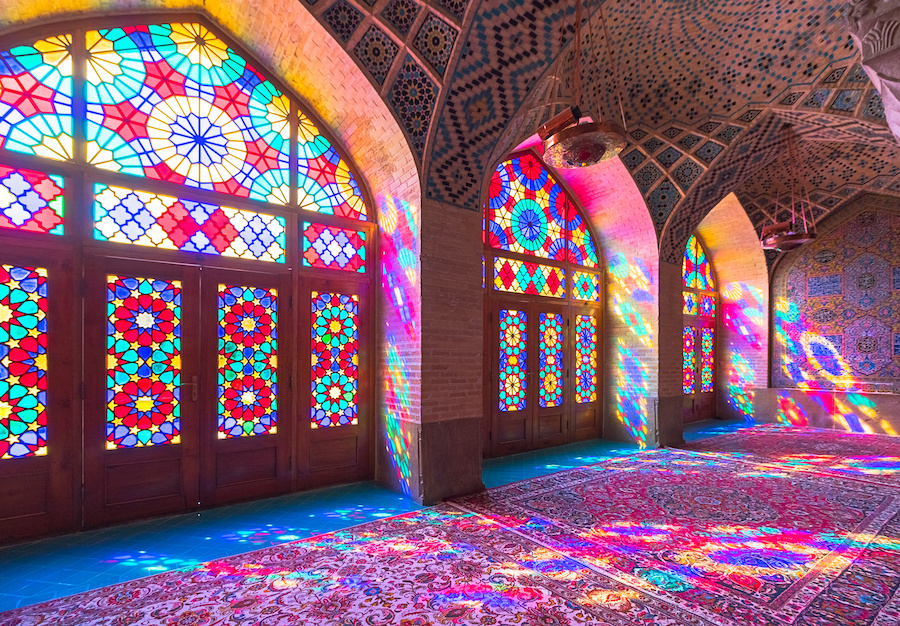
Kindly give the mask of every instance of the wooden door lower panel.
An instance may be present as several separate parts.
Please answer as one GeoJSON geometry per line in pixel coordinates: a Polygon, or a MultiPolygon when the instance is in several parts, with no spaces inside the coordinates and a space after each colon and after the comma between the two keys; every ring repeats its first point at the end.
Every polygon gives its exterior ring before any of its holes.
{"type": "Polygon", "coordinates": [[[310,433],[308,455],[308,471],[301,484],[305,488],[311,488],[366,479],[369,475],[368,461],[360,426],[354,425],[315,429],[310,433]]]}
{"type": "Polygon", "coordinates": [[[602,423],[600,407],[599,403],[573,404],[571,411],[571,423],[570,427],[571,437],[571,441],[580,441],[598,438],[602,436],[602,423]]]}

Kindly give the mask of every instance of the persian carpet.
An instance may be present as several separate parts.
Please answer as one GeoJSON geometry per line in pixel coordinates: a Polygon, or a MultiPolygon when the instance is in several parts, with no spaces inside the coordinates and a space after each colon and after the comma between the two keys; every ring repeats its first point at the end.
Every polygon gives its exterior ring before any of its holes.
{"type": "Polygon", "coordinates": [[[886,435],[857,433],[825,429],[790,427],[772,424],[766,424],[685,444],[681,448],[697,451],[706,451],[756,457],[760,461],[773,462],[804,470],[830,473],[860,480],[873,480],[879,483],[900,486],[900,438],[886,435]]]}
{"type": "Polygon", "coordinates": [[[837,477],[782,470],[725,457],[680,451],[652,451],[517,483],[427,509],[315,537],[2,613],[0,625],[253,625],[302,624],[355,626],[384,625],[412,626],[470,624],[536,626],[649,626],[897,625],[900,618],[900,489],[837,477]]]}

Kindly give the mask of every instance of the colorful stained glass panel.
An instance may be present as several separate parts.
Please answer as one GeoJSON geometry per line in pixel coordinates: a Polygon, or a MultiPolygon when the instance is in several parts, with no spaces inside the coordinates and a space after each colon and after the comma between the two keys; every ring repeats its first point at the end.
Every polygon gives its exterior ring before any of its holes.
{"type": "Polygon", "coordinates": [[[61,235],[63,231],[64,200],[63,189],[64,183],[62,177],[26,169],[21,169],[0,165],[0,228],[61,235]]]}
{"type": "Polygon", "coordinates": [[[698,312],[697,294],[690,292],[683,292],[683,314],[690,315],[696,315],[698,312]]]}
{"type": "Polygon", "coordinates": [[[181,365],[180,341],[181,321],[181,282],[144,278],[109,276],[107,284],[107,449],[116,449],[180,443],[180,387],[181,365]]]}
{"type": "Polygon", "coordinates": [[[359,329],[359,296],[335,293],[321,293],[313,291],[311,298],[311,350],[312,358],[311,381],[311,428],[321,428],[354,424],[358,424],[358,351],[359,329]]]}
{"type": "Polygon", "coordinates": [[[701,385],[701,392],[705,393],[713,391],[714,379],[714,329],[706,327],[701,329],[701,367],[700,371],[701,385]]]}
{"type": "Polygon", "coordinates": [[[567,206],[569,202],[564,191],[533,154],[526,154],[499,164],[491,179],[487,212],[487,243],[494,248],[563,261],[568,259],[566,248],[566,220],[569,213],[567,206]]]}
{"type": "Polygon", "coordinates": [[[15,47],[0,54],[0,148],[60,160],[70,159],[73,153],[72,80],[71,35],[66,34],[41,40],[29,45],[15,47]]]}
{"type": "Polygon", "coordinates": [[[527,317],[526,312],[502,309],[499,316],[499,411],[506,412],[524,410],[526,405],[527,382],[526,378],[527,356],[527,317]]]}
{"type": "Polygon", "coordinates": [[[576,336],[575,401],[579,403],[595,402],[597,398],[597,337],[596,318],[588,315],[576,315],[576,336]]]}
{"type": "Polygon", "coordinates": [[[47,273],[45,269],[2,265],[0,269],[0,361],[0,459],[47,455],[46,377],[47,373],[47,273]]]}
{"type": "Polygon", "coordinates": [[[596,248],[585,223],[575,206],[570,201],[567,205],[568,217],[567,223],[568,239],[568,260],[572,263],[587,267],[596,268],[598,264],[596,248]]]}
{"type": "Polygon", "coordinates": [[[683,263],[683,286],[686,287],[710,291],[715,289],[712,273],[711,265],[697,237],[692,235],[687,243],[683,263]]]}
{"type": "Polygon", "coordinates": [[[365,232],[307,222],[303,222],[302,240],[303,244],[303,265],[309,267],[343,270],[364,273],[366,269],[365,261],[366,257],[365,232]]]}
{"type": "Polygon", "coordinates": [[[218,439],[277,433],[277,290],[219,284],[218,289],[218,439]]]}
{"type": "Polygon", "coordinates": [[[539,318],[539,342],[540,392],[539,405],[543,408],[560,406],[562,402],[562,390],[563,378],[562,374],[563,352],[563,316],[558,313],[545,313],[541,312],[539,318]]]}
{"type": "Polygon", "coordinates": [[[201,24],[176,23],[97,30],[85,33],[88,55],[86,71],[86,130],[88,162],[104,169],[285,205],[289,200],[291,115],[289,100],[249,63],[201,24]]]}
{"type": "Polygon", "coordinates": [[[696,349],[696,327],[686,326],[683,329],[683,394],[693,394],[695,390],[696,349]]]}
{"type": "Polygon", "coordinates": [[[584,272],[574,271],[572,279],[573,281],[573,298],[580,300],[591,301],[599,301],[600,287],[600,276],[596,274],[592,274],[584,272]]]}
{"type": "Polygon", "coordinates": [[[232,208],[97,183],[95,187],[94,214],[94,238],[99,240],[238,258],[281,263],[285,263],[285,218],[232,208]]]}
{"type": "Polygon", "coordinates": [[[343,216],[356,219],[365,220],[367,213],[359,185],[346,163],[310,120],[301,113],[299,123],[298,188],[298,201],[300,208],[324,214],[343,216]]]}
{"type": "Polygon", "coordinates": [[[506,292],[532,294],[558,298],[565,298],[565,270],[561,268],[508,259],[496,258],[494,262],[494,285],[497,290],[506,292]]]}
{"type": "Polygon", "coordinates": [[[708,317],[715,317],[716,313],[716,301],[714,295],[706,294],[699,294],[699,311],[701,316],[708,317]]]}

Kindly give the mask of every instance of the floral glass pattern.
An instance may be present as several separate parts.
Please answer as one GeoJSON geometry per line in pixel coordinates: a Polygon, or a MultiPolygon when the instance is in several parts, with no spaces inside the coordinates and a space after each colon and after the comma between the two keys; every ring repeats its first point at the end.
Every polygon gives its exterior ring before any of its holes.
{"type": "Polygon", "coordinates": [[[359,185],[345,162],[330,143],[320,133],[313,123],[302,112],[299,117],[298,194],[298,203],[300,208],[324,214],[335,215],[362,220],[366,220],[366,207],[359,185]]]}
{"type": "Polygon", "coordinates": [[[698,308],[697,293],[684,291],[683,294],[683,314],[688,315],[696,315],[698,312],[698,308]]]}
{"type": "Polygon", "coordinates": [[[494,286],[499,291],[539,295],[557,298],[565,298],[565,270],[557,267],[508,259],[496,258],[494,262],[494,286]]]}
{"type": "Polygon", "coordinates": [[[63,234],[64,209],[64,183],[62,177],[33,170],[9,167],[0,164],[0,228],[58,235],[63,234]]]}
{"type": "Polygon", "coordinates": [[[695,390],[696,349],[696,328],[691,326],[685,326],[683,329],[683,394],[693,394],[695,390]]]}
{"type": "Polygon", "coordinates": [[[277,290],[219,284],[218,289],[218,438],[222,439],[236,437],[277,433],[277,290]]]}
{"type": "Polygon", "coordinates": [[[303,222],[302,229],[303,265],[309,267],[341,270],[362,273],[366,272],[366,263],[365,232],[307,222],[303,222]]]}
{"type": "Polygon", "coordinates": [[[180,443],[181,309],[181,282],[160,279],[108,276],[107,288],[107,449],[128,448],[180,443]]]}
{"type": "Polygon", "coordinates": [[[0,355],[0,459],[20,458],[47,455],[46,377],[47,373],[47,275],[46,269],[3,265],[0,268],[0,355]]]}
{"type": "Polygon", "coordinates": [[[562,402],[562,386],[563,378],[562,374],[563,352],[563,316],[558,313],[546,313],[542,312],[539,316],[539,361],[540,391],[539,406],[543,408],[560,406],[562,402]]]}
{"type": "Polygon", "coordinates": [[[716,313],[716,303],[715,296],[711,294],[699,294],[699,312],[701,316],[708,317],[715,317],[716,313]]]}
{"type": "Polygon", "coordinates": [[[701,329],[701,353],[700,372],[701,392],[705,393],[713,391],[714,375],[714,328],[705,327],[701,329]]]}
{"type": "Polygon", "coordinates": [[[572,273],[573,295],[573,299],[588,301],[599,301],[600,285],[600,275],[585,272],[575,271],[572,273]]]}
{"type": "Polygon", "coordinates": [[[499,411],[506,412],[524,410],[526,406],[527,381],[525,376],[527,363],[527,317],[525,312],[504,309],[500,311],[499,322],[499,411]]]}
{"type": "Polygon", "coordinates": [[[311,418],[312,428],[319,428],[358,424],[358,352],[359,330],[359,296],[335,293],[321,293],[313,291],[311,299],[311,346],[312,358],[311,381],[311,418]]]}
{"type": "Polygon", "coordinates": [[[0,148],[57,160],[69,160],[73,155],[72,82],[72,35],[65,34],[40,40],[30,45],[18,46],[0,53],[0,148]]]}
{"type": "Polygon", "coordinates": [[[575,329],[575,344],[576,354],[575,381],[576,385],[575,394],[575,403],[587,403],[596,401],[597,397],[597,339],[596,318],[588,315],[577,315],[575,329]]]}
{"type": "Polygon", "coordinates": [[[147,192],[97,183],[95,187],[94,214],[94,237],[99,240],[176,250],[271,262],[285,263],[285,218],[147,192]]]}
{"type": "Polygon", "coordinates": [[[290,101],[256,69],[201,24],[177,23],[105,29],[87,32],[86,102],[88,162],[101,168],[279,204],[289,203],[291,114],[290,101]]]}
{"type": "Polygon", "coordinates": [[[490,181],[489,198],[486,210],[486,243],[494,248],[550,259],[569,262],[593,268],[598,266],[596,248],[585,223],[575,206],[560,185],[534,154],[527,153],[499,164],[490,181]]]}
{"type": "Polygon", "coordinates": [[[691,235],[686,247],[683,263],[683,287],[709,291],[715,289],[712,273],[711,265],[708,260],[702,246],[696,236],[691,235]]]}

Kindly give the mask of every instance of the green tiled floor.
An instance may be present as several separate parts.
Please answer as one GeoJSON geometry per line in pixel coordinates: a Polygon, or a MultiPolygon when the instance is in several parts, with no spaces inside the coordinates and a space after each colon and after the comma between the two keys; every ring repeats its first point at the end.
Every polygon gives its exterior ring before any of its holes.
{"type": "MultiPolygon", "coordinates": [[[[421,509],[413,500],[370,482],[286,495],[259,501],[216,508],[197,513],[166,517],[25,543],[0,549],[0,611],[170,570],[340,529],[381,518],[421,509]]],[[[484,461],[483,481],[488,488],[601,461],[611,457],[639,453],[637,445],[596,440],[484,461]]],[[[716,421],[692,425],[684,437],[694,439],[733,430],[745,423],[716,421]]]]}

